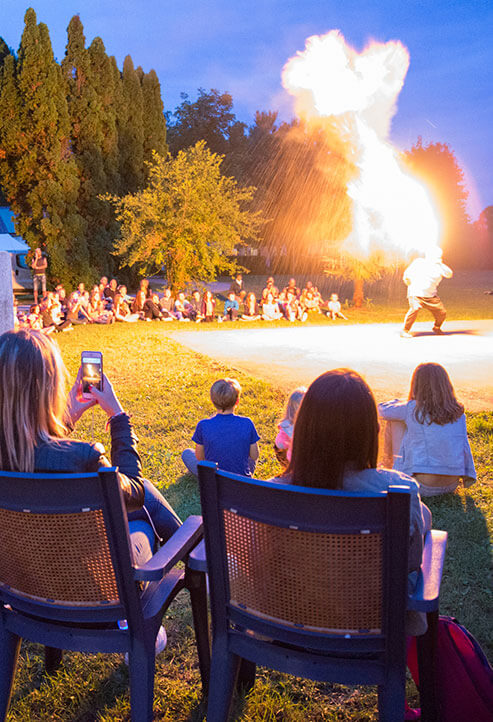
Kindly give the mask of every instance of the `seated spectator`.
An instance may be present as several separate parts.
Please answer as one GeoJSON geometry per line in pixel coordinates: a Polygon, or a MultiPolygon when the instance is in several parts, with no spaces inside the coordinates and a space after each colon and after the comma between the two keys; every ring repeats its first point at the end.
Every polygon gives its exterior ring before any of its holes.
{"type": "Polygon", "coordinates": [[[468,438],[463,405],[457,400],[451,381],[445,369],[441,365],[434,363],[424,363],[417,367],[412,376],[408,401],[395,400],[379,404],[378,411],[382,420],[403,422],[405,429],[400,448],[395,455],[394,468],[399,471],[413,476],[419,482],[420,492],[423,497],[455,492],[461,477],[466,488],[476,481],[476,472],[468,438]]]}
{"type": "MultiPolygon", "coordinates": [[[[361,492],[372,492],[385,491],[392,485],[406,486],[411,492],[408,566],[410,586],[415,586],[422,555],[424,533],[431,528],[431,513],[420,500],[419,487],[415,480],[398,471],[377,468],[378,442],[378,421],[376,404],[372,392],[362,377],[355,372],[347,369],[336,369],[324,373],[312,382],[303,399],[296,415],[292,443],[292,455],[288,467],[282,476],[273,480],[303,486],[361,492]]],[[[424,633],[426,625],[422,615],[410,612],[407,616],[406,629],[408,634],[415,635],[424,633]]]]}
{"type": "Polygon", "coordinates": [[[84,306],[82,298],[77,291],[70,294],[67,305],[67,313],[66,318],[71,324],[78,325],[92,322],[89,315],[84,306]]]}
{"type": "Polygon", "coordinates": [[[291,323],[298,320],[303,321],[307,321],[307,314],[296,295],[295,289],[291,287],[287,289],[288,290],[281,295],[285,295],[286,300],[282,307],[283,314],[291,323]]]}
{"type": "Polygon", "coordinates": [[[103,294],[104,298],[109,299],[113,302],[115,295],[117,292],[118,283],[116,279],[112,278],[109,283],[104,289],[103,294]]]}
{"type": "Polygon", "coordinates": [[[299,288],[296,286],[296,282],[295,278],[290,278],[288,284],[283,290],[283,291],[286,295],[289,291],[293,291],[297,299],[299,297],[301,293],[299,288]]]}
{"type": "Polygon", "coordinates": [[[171,288],[166,288],[162,297],[160,298],[159,303],[160,309],[162,314],[165,319],[175,320],[177,317],[174,311],[174,299],[171,292],[171,288]]]}
{"type": "Polygon", "coordinates": [[[131,313],[127,302],[123,300],[122,296],[117,292],[114,297],[113,308],[113,313],[116,321],[123,322],[137,322],[140,317],[138,313],[131,313]]]}
{"type": "Polygon", "coordinates": [[[82,297],[85,292],[85,285],[82,281],[81,283],[79,283],[75,292],[74,292],[79,298],[82,297]]]}
{"type": "Polygon", "coordinates": [[[339,300],[338,294],[332,293],[329,301],[327,305],[328,307],[327,316],[332,320],[336,320],[337,318],[347,319],[342,312],[341,308],[341,304],[339,300]]]}
{"type": "Polygon", "coordinates": [[[160,310],[159,305],[159,298],[157,294],[153,294],[150,298],[145,299],[143,310],[145,319],[150,321],[155,320],[163,321],[163,316],[160,310]]]}
{"type": "Polygon", "coordinates": [[[139,290],[144,291],[146,299],[152,297],[152,289],[150,288],[150,284],[148,279],[144,278],[140,280],[139,289],[139,290]]]}
{"type": "Polygon", "coordinates": [[[228,298],[225,302],[224,307],[223,317],[218,320],[231,321],[236,321],[238,317],[239,311],[239,304],[235,296],[235,292],[229,292],[228,298]]]}
{"type": "Polygon", "coordinates": [[[237,301],[242,302],[246,295],[243,284],[243,278],[242,273],[237,273],[231,283],[228,293],[228,298],[230,293],[234,294],[237,301]]]}
{"type": "Polygon", "coordinates": [[[262,302],[264,302],[269,294],[276,299],[279,295],[279,290],[274,284],[274,277],[269,277],[267,281],[267,285],[262,292],[262,302]]]}
{"type": "Polygon", "coordinates": [[[295,419],[299,407],[306,392],[306,387],[299,387],[292,392],[287,402],[283,417],[278,425],[278,433],[275,440],[274,449],[276,456],[282,466],[287,467],[291,457],[291,446],[295,419]]]}
{"type": "Polygon", "coordinates": [[[235,473],[250,476],[255,468],[255,463],[259,455],[258,446],[259,436],[250,418],[234,414],[240,401],[241,387],[237,380],[227,378],[216,381],[212,386],[210,392],[210,398],[217,411],[213,417],[201,420],[198,424],[192,438],[195,443],[195,451],[187,448],[182,455],[182,460],[189,471],[197,476],[197,462],[203,460],[213,461],[218,463],[219,468],[235,473]]]}
{"type": "Polygon", "coordinates": [[[246,295],[243,305],[241,320],[246,321],[252,321],[259,320],[261,317],[260,310],[254,293],[251,292],[246,295]]]}
{"type": "Polygon", "coordinates": [[[280,320],[283,316],[278,304],[271,293],[268,293],[265,300],[262,304],[262,319],[268,321],[280,320]]]}
{"type": "Polygon", "coordinates": [[[319,294],[314,291],[313,287],[311,288],[307,288],[303,290],[300,300],[300,303],[304,311],[307,313],[313,312],[314,313],[321,313],[321,298],[319,294]]]}
{"type": "Polygon", "coordinates": [[[131,305],[132,314],[137,315],[140,320],[145,320],[144,307],[146,300],[146,293],[145,289],[141,286],[136,295],[131,305]]]}
{"type": "Polygon", "coordinates": [[[99,290],[99,286],[96,286],[91,293],[87,310],[90,317],[93,323],[102,324],[108,324],[114,322],[114,316],[111,310],[105,310],[105,305],[101,298],[99,290]]]}
{"type": "Polygon", "coordinates": [[[192,297],[189,303],[188,311],[189,315],[191,321],[198,323],[203,320],[202,309],[202,301],[200,297],[200,293],[197,289],[192,292],[192,297]]]}
{"type": "Polygon", "coordinates": [[[215,320],[215,306],[216,302],[211,291],[207,289],[204,293],[202,301],[202,308],[201,313],[205,322],[211,322],[215,320]]]}
{"type": "Polygon", "coordinates": [[[186,297],[184,292],[179,292],[175,301],[174,308],[175,313],[179,321],[190,321],[189,315],[190,311],[189,307],[190,305],[186,297]]]}

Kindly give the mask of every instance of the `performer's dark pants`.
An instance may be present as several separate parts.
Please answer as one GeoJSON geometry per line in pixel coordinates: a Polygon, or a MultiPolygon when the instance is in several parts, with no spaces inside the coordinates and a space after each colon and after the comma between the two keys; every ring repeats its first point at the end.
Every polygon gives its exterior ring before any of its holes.
{"type": "Polygon", "coordinates": [[[420,309],[426,309],[431,312],[435,320],[434,328],[440,328],[446,317],[446,311],[443,303],[438,296],[425,298],[412,296],[408,298],[409,304],[409,309],[404,320],[404,330],[408,332],[411,328],[417,317],[420,309]]]}

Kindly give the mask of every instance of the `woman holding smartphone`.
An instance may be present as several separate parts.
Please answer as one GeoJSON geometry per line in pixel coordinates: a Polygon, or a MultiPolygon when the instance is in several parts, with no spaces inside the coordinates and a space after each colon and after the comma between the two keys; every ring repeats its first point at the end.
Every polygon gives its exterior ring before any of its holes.
{"type": "Polygon", "coordinates": [[[85,411],[97,404],[107,414],[111,440],[111,465],[119,467],[118,477],[130,520],[142,519],[150,522],[154,532],[148,527],[144,529],[148,544],[142,535],[142,524],[138,524],[140,532],[133,538],[131,524],[130,529],[135,561],[142,564],[151,556],[156,530],[159,538],[169,538],[182,523],[154,485],[143,478],[140,458],[137,449],[137,438],[132,428],[129,417],[120,403],[108,378],[104,376],[101,390],[91,387],[82,395],[82,369],[67,397],[65,393],[66,370],[58,348],[50,338],[40,332],[22,330],[7,332],[0,336],[0,468],[6,471],[72,473],[96,472],[101,466],[110,466],[102,445],[69,439],[69,435],[85,411]],[[143,512],[144,503],[149,510],[143,512]]]}

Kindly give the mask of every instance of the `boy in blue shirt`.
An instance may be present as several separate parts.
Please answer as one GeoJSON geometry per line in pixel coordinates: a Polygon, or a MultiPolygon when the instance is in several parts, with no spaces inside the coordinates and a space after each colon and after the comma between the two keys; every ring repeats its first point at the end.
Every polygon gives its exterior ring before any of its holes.
{"type": "Polygon", "coordinates": [[[224,307],[224,312],[223,319],[224,321],[228,320],[233,321],[237,320],[239,311],[239,305],[236,299],[234,292],[229,292],[228,298],[225,302],[224,307]]]}
{"type": "Polygon", "coordinates": [[[255,467],[255,463],[259,456],[258,442],[260,438],[250,418],[236,415],[235,410],[239,403],[241,391],[241,386],[236,379],[225,378],[217,381],[212,386],[210,392],[211,399],[218,412],[215,415],[198,423],[192,438],[195,443],[195,452],[191,449],[186,449],[182,455],[182,459],[188,470],[197,476],[197,462],[202,460],[215,461],[221,469],[250,477],[255,467]]]}

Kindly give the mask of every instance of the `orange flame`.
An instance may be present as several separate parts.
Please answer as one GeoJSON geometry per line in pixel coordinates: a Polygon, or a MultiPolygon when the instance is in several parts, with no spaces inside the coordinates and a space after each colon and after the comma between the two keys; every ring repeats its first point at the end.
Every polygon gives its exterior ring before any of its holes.
{"type": "Polygon", "coordinates": [[[339,31],[334,30],[323,36],[313,36],[307,39],[305,50],[289,60],[282,71],[283,86],[296,98],[296,109],[298,114],[309,119],[319,116],[330,116],[336,123],[342,138],[350,141],[353,162],[359,170],[358,176],[348,184],[347,192],[353,202],[353,230],[344,243],[344,248],[352,254],[366,258],[375,251],[384,252],[388,259],[404,257],[413,251],[422,252],[438,244],[440,233],[438,217],[426,188],[403,167],[397,150],[388,140],[392,119],[397,109],[396,102],[403,85],[409,65],[409,52],[400,42],[372,43],[360,54],[348,45],[339,31]]]}

